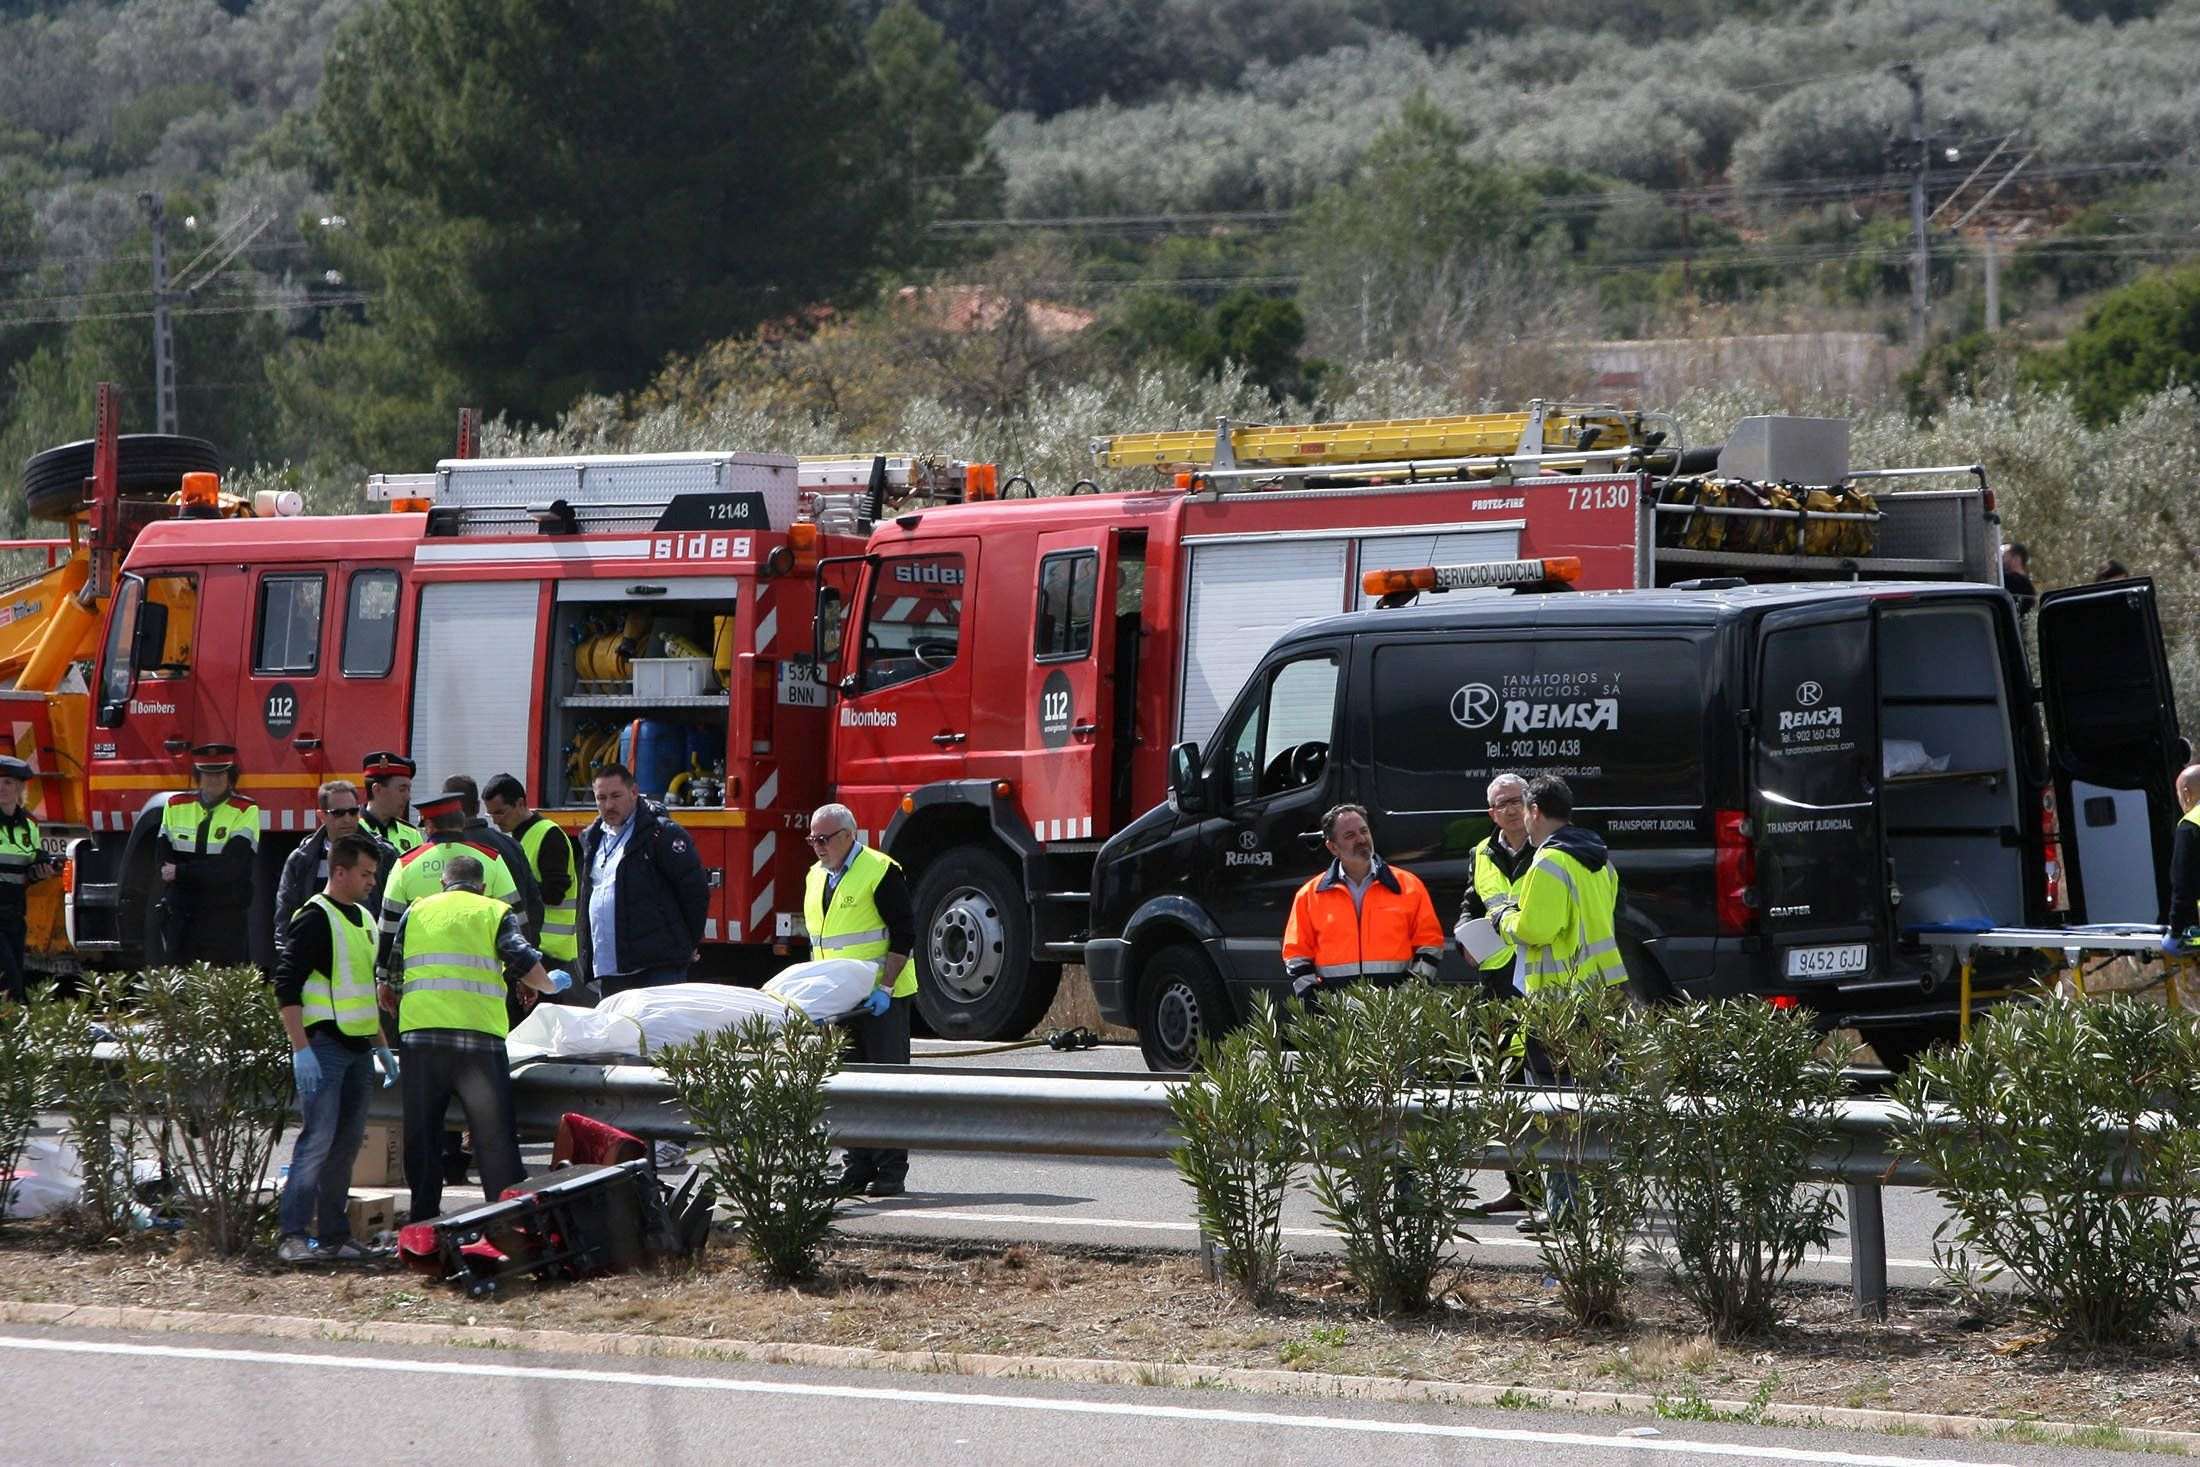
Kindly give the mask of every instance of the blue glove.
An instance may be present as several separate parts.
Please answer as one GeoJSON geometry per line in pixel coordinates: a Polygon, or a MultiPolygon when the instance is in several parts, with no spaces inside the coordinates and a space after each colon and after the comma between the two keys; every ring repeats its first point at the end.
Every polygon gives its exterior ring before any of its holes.
{"type": "Polygon", "coordinates": [[[294,1050],[292,1057],[294,1077],[299,1103],[303,1105],[310,1102],[323,1084],[323,1072],[317,1056],[311,1048],[294,1050]]]}
{"type": "Polygon", "coordinates": [[[573,985],[573,978],[567,970],[549,970],[547,977],[551,979],[552,985],[548,992],[555,994],[567,992],[573,985]]]}
{"type": "Polygon", "coordinates": [[[389,1088],[396,1084],[400,1077],[399,1061],[395,1053],[387,1046],[374,1046],[373,1053],[382,1070],[382,1088],[389,1088]]]}
{"type": "Polygon", "coordinates": [[[889,1010],[891,1003],[891,996],[889,990],[882,986],[874,986],[862,1002],[861,1007],[871,1017],[876,1018],[884,1016],[889,1010]]]}

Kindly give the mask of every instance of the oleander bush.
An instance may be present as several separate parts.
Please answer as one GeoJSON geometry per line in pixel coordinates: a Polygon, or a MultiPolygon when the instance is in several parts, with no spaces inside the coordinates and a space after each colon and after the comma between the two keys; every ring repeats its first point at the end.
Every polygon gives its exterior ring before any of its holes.
{"type": "Polygon", "coordinates": [[[1183,1140],[1170,1157],[1193,1192],[1202,1231],[1217,1247],[1225,1274],[1252,1303],[1265,1303],[1274,1293],[1282,1257],[1282,1208],[1300,1161],[1294,1117],[1296,1089],[1279,1016],[1266,995],[1259,995],[1246,1022],[1217,1043],[1203,1042],[1199,1068],[1170,1091],[1170,1105],[1183,1140]]]}
{"type": "Polygon", "coordinates": [[[1998,1008],[1973,1028],[1969,1044],[1921,1058],[1895,1092],[1903,1114],[1896,1147],[1937,1174],[1951,1216],[1936,1229],[1934,1253],[1945,1274],[1964,1289],[2005,1276],[2064,1338],[2087,1346],[2143,1340],[2200,1300],[2200,1021],[2141,1000],[2056,1001],[1998,1008]]]}

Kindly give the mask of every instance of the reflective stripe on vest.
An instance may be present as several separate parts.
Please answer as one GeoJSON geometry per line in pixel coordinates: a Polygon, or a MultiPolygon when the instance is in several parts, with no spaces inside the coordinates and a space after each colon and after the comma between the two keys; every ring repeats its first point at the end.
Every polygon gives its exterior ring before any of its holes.
{"type": "Polygon", "coordinates": [[[542,877],[541,849],[553,832],[567,844],[568,885],[566,898],[555,906],[545,902],[540,935],[540,948],[547,958],[569,963],[578,957],[577,924],[577,891],[571,842],[554,822],[537,815],[520,838],[520,845],[539,888],[542,877]]]}
{"type": "MultiPolygon", "coordinates": [[[[890,934],[875,903],[875,892],[888,871],[898,868],[891,858],[865,845],[853,851],[845,872],[833,890],[830,912],[825,907],[826,870],[822,864],[813,864],[805,879],[804,913],[814,959],[842,958],[876,962],[890,952],[890,934]]],[[[892,990],[892,997],[905,997],[917,992],[915,963],[905,965],[892,990]]]]}
{"type": "MultiPolygon", "coordinates": [[[[1471,882],[1487,910],[1493,896],[1509,896],[1517,905],[1520,882],[1507,879],[1491,854],[1491,844],[1498,839],[1494,833],[1474,848],[1471,882]]],[[[1510,969],[1515,963],[1515,950],[1508,943],[1479,965],[1484,970],[1510,969]]],[[[1526,868],[1522,868],[1522,879],[1526,873],[1526,868]]]]}
{"type": "Polygon", "coordinates": [[[498,929],[510,909],[505,903],[467,890],[437,892],[411,904],[405,922],[399,1032],[427,1029],[471,1030],[501,1037],[507,1035],[506,988],[496,948],[498,929]]]}
{"type": "Polygon", "coordinates": [[[169,794],[163,808],[161,831],[173,852],[189,855],[218,853],[233,839],[241,837],[257,847],[259,835],[259,807],[232,795],[211,808],[204,806],[194,791],[169,794]]]}
{"type": "Polygon", "coordinates": [[[317,1023],[335,1023],[345,1035],[364,1036],[378,1033],[379,1023],[373,973],[376,946],[374,929],[368,923],[352,921],[325,893],[316,893],[307,901],[324,911],[330,932],[333,974],[316,971],[308,974],[301,991],[302,1022],[308,1027],[317,1023]]]}
{"type": "Polygon", "coordinates": [[[1616,871],[1609,861],[1593,873],[1562,850],[1541,850],[1521,884],[1524,890],[1531,875],[1538,873],[1552,877],[1566,890],[1568,909],[1565,926],[1548,945],[1521,944],[1517,951],[1522,987],[1531,994],[1545,987],[1573,984],[1610,986],[1625,983],[1627,976],[1613,927],[1619,886],[1616,871]]]}

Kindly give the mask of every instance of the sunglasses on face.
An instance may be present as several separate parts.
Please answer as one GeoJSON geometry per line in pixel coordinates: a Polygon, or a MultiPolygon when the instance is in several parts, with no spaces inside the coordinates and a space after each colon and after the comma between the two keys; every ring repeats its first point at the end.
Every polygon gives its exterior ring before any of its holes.
{"type": "Polygon", "coordinates": [[[815,848],[822,849],[840,836],[849,833],[841,829],[820,834],[813,833],[805,837],[806,843],[815,848]]]}
{"type": "Polygon", "coordinates": [[[362,812],[358,806],[327,810],[323,813],[328,819],[358,819],[362,812]]]}

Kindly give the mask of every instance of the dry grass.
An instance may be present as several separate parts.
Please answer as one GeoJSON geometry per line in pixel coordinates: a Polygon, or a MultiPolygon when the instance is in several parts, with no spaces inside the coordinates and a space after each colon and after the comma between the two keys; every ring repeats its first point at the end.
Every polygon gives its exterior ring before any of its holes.
{"type": "Polygon", "coordinates": [[[35,1224],[0,1234],[0,1298],[314,1317],[345,1321],[392,1320],[979,1353],[1273,1368],[1526,1387],[1644,1392],[1686,1402],[1735,1399],[2200,1430],[2200,1349],[2188,1338],[2156,1349],[2079,1355],[2046,1346],[2025,1322],[1967,1319],[1940,1293],[1897,1290],[1887,1324],[1853,1320],[1844,1288],[1798,1288],[1774,1338],[1726,1347],[1702,1337],[1680,1303],[1648,1279],[1637,1291],[1638,1323],[1619,1334],[1575,1330],[1536,1271],[1473,1267],[1430,1315],[1412,1320],[1372,1321],[1334,1262],[1293,1260],[1277,1307],[1258,1311],[1206,1282],[1193,1258],[1167,1253],[840,1242],[819,1281],[798,1289],[771,1287],[726,1248],[678,1270],[551,1288],[518,1287],[486,1304],[404,1273],[306,1271],[204,1260],[142,1243],[89,1251],[64,1248],[35,1224]]]}

